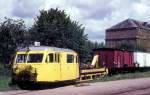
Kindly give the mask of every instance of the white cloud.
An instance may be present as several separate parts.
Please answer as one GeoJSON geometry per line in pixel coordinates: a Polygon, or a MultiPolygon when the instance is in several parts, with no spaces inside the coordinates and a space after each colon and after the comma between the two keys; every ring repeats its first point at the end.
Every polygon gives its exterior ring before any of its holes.
{"type": "Polygon", "coordinates": [[[12,0],[6,0],[8,1],[4,0],[0,0],[0,17],[1,19],[6,16],[9,17],[11,16],[11,10],[12,0]]]}
{"type": "Polygon", "coordinates": [[[147,13],[149,11],[149,7],[148,6],[141,3],[136,3],[136,5],[135,3],[133,7],[136,12],[140,15],[147,13]]]}

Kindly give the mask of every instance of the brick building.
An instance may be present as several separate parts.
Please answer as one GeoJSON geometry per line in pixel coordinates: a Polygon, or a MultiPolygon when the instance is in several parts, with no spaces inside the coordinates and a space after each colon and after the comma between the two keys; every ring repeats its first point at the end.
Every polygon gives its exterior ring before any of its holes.
{"type": "Polygon", "coordinates": [[[131,44],[135,46],[135,47],[139,47],[143,48],[147,51],[150,51],[150,24],[146,23],[148,22],[143,22],[131,19],[127,19],[119,23],[118,24],[111,27],[106,30],[106,37],[105,42],[106,40],[106,46],[111,48],[115,48],[122,45],[123,44],[131,44]]]}

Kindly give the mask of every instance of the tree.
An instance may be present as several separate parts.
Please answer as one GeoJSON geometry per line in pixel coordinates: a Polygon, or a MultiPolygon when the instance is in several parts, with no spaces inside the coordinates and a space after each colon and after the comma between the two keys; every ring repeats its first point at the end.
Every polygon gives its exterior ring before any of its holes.
{"type": "Polygon", "coordinates": [[[0,44],[0,61],[3,63],[9,63],[10,59],[11,61],[11,57],[15,52],[15,51],[17,48],[18,47],[24,46],[24,40],[25,42],[24,38],[25,40],[24,34],[26,30],[25,28],[24,21],[22,20],[16,20],[5,18],[5,19],[0,25],[0,39],[1,37],[0,44]]]}
{"type": "Polygon", "coordinates": [[[87,40],[86,43],[85,47],[87,48],[85,48],[86,54],[84,59],[85,63],[84,61],[85,64],[88,60],[89,61],[91,62],[93,57],[93,49],[104,48],[105,48],[105,46],[103,42],[93,42],[89,40],[87,40]]]}
{"type": "Polygon", "coordinates": [[[72,21],[69,16],[68,17],[64,10],[60,10],[57,8],[55,9],[51,9],[47,11],[44,10],[40,11],[40,14],[35,21],[34,25],[33,26],[30,30],[31,31],[31,35],[32,41],[40,41],[42,45],[54,46],[56,47],[65,48],[69,48],[74,50],[78,52],[80,55],[81,60],[86,53],[85,46],[87,38],[87,36],[88,35],[84,34],[84,27],[77,22],[76,21],[72,21]]]}

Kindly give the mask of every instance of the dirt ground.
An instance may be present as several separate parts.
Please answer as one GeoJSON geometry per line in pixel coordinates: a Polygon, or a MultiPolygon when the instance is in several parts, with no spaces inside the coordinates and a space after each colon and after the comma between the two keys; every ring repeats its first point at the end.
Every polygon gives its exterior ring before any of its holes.
{"type": "Polygon", "coordinates": [[[117,81],[101,82],[92,83],[86,84],[83,86],[79,86],[73,85],[61,87],[54,88],[41,90],[31,90],[33,91],[27,90],[15,90],[4,92],[0,92],[0,95],[150,95],[150,78],[142,78],[138,79],[134,79],[122,80],[117,81]]]}

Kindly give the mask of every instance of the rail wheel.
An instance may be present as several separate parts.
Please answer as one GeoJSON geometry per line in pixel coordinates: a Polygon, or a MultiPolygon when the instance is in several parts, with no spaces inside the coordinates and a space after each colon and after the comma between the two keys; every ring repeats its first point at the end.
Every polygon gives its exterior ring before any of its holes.
{"type": "Polygon", "coordinates": [[[27,89],[25,90],[30,89],[34,89],[35,88],[35,84],[34,83],[26,82],[20,82],[19,84],[18,82],[18,87],[22,89],[27,89]]]}

